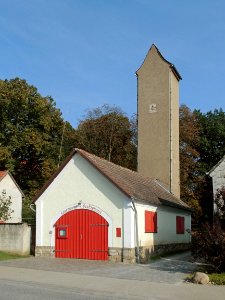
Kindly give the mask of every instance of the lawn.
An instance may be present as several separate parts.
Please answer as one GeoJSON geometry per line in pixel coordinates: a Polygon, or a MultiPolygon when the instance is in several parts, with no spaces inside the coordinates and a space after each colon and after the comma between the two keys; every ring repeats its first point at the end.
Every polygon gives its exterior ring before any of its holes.
{"type": "Polygon", "coordinates": [[[16,254],[5,252],[0,251],[0,260],[4,260],[13,259],[20,258],[25,257],[17,254],[16,254]]]}
{"type": "Polygon", "coordinates": [[[225,273],[210,273],[212,274],[208,274],[210,281],[211,282],[217,285],[225,285],[225,273]]]}

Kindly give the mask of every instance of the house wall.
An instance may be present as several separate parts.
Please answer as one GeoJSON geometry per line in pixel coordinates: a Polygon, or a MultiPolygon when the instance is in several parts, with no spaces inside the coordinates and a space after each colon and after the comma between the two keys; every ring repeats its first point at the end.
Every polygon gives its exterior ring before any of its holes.
{"type": "Polygon", "coordinates": [[[77,153],[68,163],[36,202],[36,220],[37,228],[36,237],[37,255],[42,254],[45,248],[48,255],[54,249],[55,239],[54,224],[63,214],[73,209],[88,209],[93,210],[101,214],[109,222],[108,237],[110,252],[114,256],[118,255],[118,250],[123,248],[130,249],[135,247],[134,242],[134,228],[133,224],[134,214],[131,201],[106,178],[93,167],[89,162],[84,159],[77,153]],[[116,237],[116,227],[122,228],[122,238],[116,237]]]}
{"type": "Polygon", "coordinates": [[[6,194],[7,196],[11,196],[11,199],[12,203],[10,207],[14,212],[12,212],[10,218],[4,223],[20,223],[22,220],[22,196],[20,191],[10,176],[10,175],[7,174],[0,182],[0,192],[1,194],[3,190],[6,190],[6,194]]]}
{"type": "Polygon", "coordinates": [[[223,185],[225,188],[225,161],[222,161],[214,170],[210,175],[212,177],[213,185],[213,191],[214,195],[216,194],[217,190],[221,188],[223,185]]]}
{"type": "Polygon", "coordinates": [[[158,207],[144,204],[140,203],[137,203],[136,206],[138,214],[138,226],[139,246],[141,250],[141,258],[143,261],[147,260],[150,255],[154,253],[161,252],[166,252],[178,249],[184,249],[189,247],[191,240],[191,236],[186,230],[187,229],[191,230],[191,214],[187,211],[166,206],[162,206],[158,207]],[[157,233],[145,233],[145,210],[157,212],[157,233]],[[185,233],[183,234],[176,234],[176,216],[181,216],[185,218],[185,233]]]}
{"type": "Polygon", "coordinates": [[[138,98],[138,172],[147,177],[156,178],[167,184],[171,188],[171,192],[179,198],[180,194],[179,165],[179,82],[168,63],[164,61],[158,52],[155,46],[153,45],[147,55],[141,67],[137,72],[138,98]]]}
{"type": "MultiPolygon", "coordinates": [[[[217,190],[224,186],[225,188],[225,160],[223,160],[210,174],[211,178],[212,176],[213,190],[213,194],[215,198],[217,191],[217,190]]],[[[217,206],[214,202],[214,212],[217,212],[217,206]]]]}

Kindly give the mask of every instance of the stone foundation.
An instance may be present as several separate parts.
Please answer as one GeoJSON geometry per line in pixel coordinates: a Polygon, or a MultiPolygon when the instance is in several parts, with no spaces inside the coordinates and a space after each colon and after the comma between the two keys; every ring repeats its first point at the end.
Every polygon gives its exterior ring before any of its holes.
{"type": "MultiPolygon", "coordinates": [[[[139,262],[142,263],[146,263],[150,260],[152,256],[175,252],[180,251],[182,251],[190,249],[190,244],[184,244],[180,243],[182,244],[172,244],[158,245],[146,247],[139,247],[139,262]]],[[[109,247],[108,253],[109,257],[107,258],[111,261],[116,262],[133,263],[137,262],[137,248],[123,248],[109,247]]],[[[35,256],[50,257],[54,257],[55,255],[54,251],[54,247],[46,246],[37,246],[35,249],[35,256]]]]}
{"type": "Polygon", "coordinates": [[[191,244],[189,243],[183,244],[185,243],[176,243],[172,244],[168,244],[156,245],[155,246],[153,245],[149,247],[139,247],[140,263],[144,263],[148,262],[151,258],[153,256],[155,256],[174,252],[189,250],[191,246],[191,244]]]}
{"type": "Polygon", "coordinates": [[[109,260],[115,262],[133,263],[135,263],[136,259],[135,258],[135,249],[133,248],[116,248],[110,247],[109,250],[109,260]]]}
{"type": "Polygon", "coordinates": [[[47,246],[36,246],[35,249],[35,256],[48,257],[54,256],[53,247],[47,246]]]}

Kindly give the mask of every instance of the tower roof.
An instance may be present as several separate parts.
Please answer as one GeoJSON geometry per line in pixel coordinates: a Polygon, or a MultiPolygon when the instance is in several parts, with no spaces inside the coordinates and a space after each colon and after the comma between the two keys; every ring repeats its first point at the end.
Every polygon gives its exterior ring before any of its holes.
{"type": "Polygon", "coordinates": [[[173,64],[164,58],[164,57],[159,50],[155,44],[152,44],[152,45],[149,50],[143,62],[137,71],[135,72],[138,77],[138,71],[140,70],[144,63],[146,59],[152,50],[153,49],[155,49],[160,57],[161,57],[162,60],[167,63],[173,72],[177,79],[178,80],[182,80],[182,78],[180,74],[174,65],[175,64],[173,64]]]}

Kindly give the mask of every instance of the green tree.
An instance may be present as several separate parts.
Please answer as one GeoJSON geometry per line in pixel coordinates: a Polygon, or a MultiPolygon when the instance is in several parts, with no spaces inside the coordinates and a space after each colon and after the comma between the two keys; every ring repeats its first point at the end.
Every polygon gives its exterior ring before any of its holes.
{"type": "Polygon", "coordinates": [[[195,111],[198,121],[200,129],[200,139],[198,145],[198,150],[200,154],[200,159],[202,170],[202,172],[207,172],[222,158],[225,153],[225,112],[221,109],[215,109],[214,111],[210,111],[206,113],[201,113],[199,110],[195,111]]]}
{"type": "Polygon", "coordinates": [[[4,221],[3,222],[8,220],[13,212],[13,211],[10,206],[12,202],[11,201],[11,197],[6,195],[6,192],[2,191],[2,194],[0,196],[0,221],[4,221]]]}
{"type": "Polygon", "coordinates": [[[30,85],[24,80],[16,79],[0,81],[0,168],[10,170],[15,178],[20,187],[30,200],[34,195],[46,181],[57,167],[59,160],[59,153],[63,128],[65,127],[64,140],[61,158],[62,159],[70,152],[75,142],[75,131],[67,121],[65,126],[64,123],[60,110],[56,108],[56,104],[50,96],[44,97],[39,94],[36,87],[30,85]]]}
{"type": "Polygon", "coordinates": [[[194,111],[196,115],[198,122],[200,130],[200,137],[199,142],[196,149],[199,153],[199,175],[205,178],[201,185],[199,185],[199,193],[201,193],[201,205],[203,209],[203,214],[211,221],[213,218],[213,204],[212,181],[207,175],[207,172],[224,156],[225,152],[225,114],[222,109],[215,109],[214,111],[210,111],[206,113],[202,113],[198,110],[194,111]]]}
{"type": "Polygon", "coordinates": [[[133,169],[136,169],[136,146],[132,140],[133,134],[130,121],[121,110],[119,107],[111,107],[107,105],[102,105],[104,106],[88,111],[83,121],[82,119],[79,124],[76,131],[77,137],[77,146],[96,155],[120,165],[133,169]]]}

